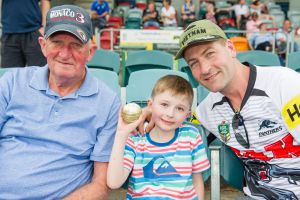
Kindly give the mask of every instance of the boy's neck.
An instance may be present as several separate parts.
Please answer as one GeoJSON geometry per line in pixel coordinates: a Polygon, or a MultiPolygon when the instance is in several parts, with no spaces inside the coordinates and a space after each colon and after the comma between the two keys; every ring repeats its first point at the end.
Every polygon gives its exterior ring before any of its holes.
{"type": "Polygon", "coordinates": [[[151,140],[155,141],[153,142],[164,143],[168,142],[173,139],[175,134],[175,130],[166,132],[167,131],[164,131],[155,126],[150,132],[150,136],[151,140]]]}

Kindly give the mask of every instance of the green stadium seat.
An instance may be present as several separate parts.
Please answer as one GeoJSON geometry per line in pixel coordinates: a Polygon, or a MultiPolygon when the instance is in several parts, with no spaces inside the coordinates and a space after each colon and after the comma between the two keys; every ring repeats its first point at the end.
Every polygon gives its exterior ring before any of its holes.
{"type": "Polygon", "coordinates": [[[197,88],[197,102],[198,104],[205,99],[209,92],[205,87],[199,84],[197,88]]]}
{"type": "Polygon", "coordinates": [[[137,103],[141,106],[143,107],[147,105],[147,102],[151,95],[152,90],[157,80],[162,77],[166,75],[171,74],[178,75],[188,80],[188,77],[186,73],[181,72],[173,70],[163,69],[146,69],[144,70],[136,71],[134,72],[130,75],[128,84],[126,87],[126,102],[128,103],[133,102],[137,103]]]}
{"type": "Polygon", "coordinates": [[[105,83],[109,87],[118,94],[120,95],[121,93],[121,89],[119,84],[119,80],[118,76],[116,72],[102,69],[97,69],[91,68],[93,69],[89,69],[89,70],[92,74],[94,76],[105,83]]]}
{"type": "Polygon", "coordinates": [[[189,66],[186,62],[185,59],[181,58],[182,59],[178,59],[178,70],[183,72],[187,73],[189,80],[189,81],[194,89],[195,88],[199,85],[199,84],[195,78],[193,76],[191,70],[189,66]]]}
{"type": "Polygon", "coordinates": [[[124,86],[128,85],[128,80],[131,73],[135,71],[143,70],[148,69],[172,69],[173,65],[173,55],[162,51],[156,50],[149,51],[145,50],[140,50],[142,51],[132,51],[128,52],[127,58],[125,62],[125,66],[123,66],[123,76],[124,86]]]}
{"type": "Polygon", "coordinates": [[[0,68],[0,78],[6,71],[10,68],[0,68]]]}
{"type": "Polygon", "coordinates": [[[274,54],[266,51],[254,50],[250,50],[252,51],[247,51],[238,53],[237,56],[238,60],[241,62],[248,62],[254,65],[263,66],[280,66],[280,60],[277,54],[274,54]]]}
{"type": "Polygon", "coordinates": [[[293,52],[289,54],[288,53],[287,66],[290,68],[300,73],[300,64],[299,60],[300,56],[300,52],[299,51],[297,52],[293,52]]]}
{"type": "Polygon", "coordinates": [[[88,62],[87,61],[87,66],[90,68],[99,68],[108,70],[113,71],[117,73],[119,73],[120,67],[120,57],[118,53],[111,51],[99,49],[97,49],[92,59],[88,62]]]}

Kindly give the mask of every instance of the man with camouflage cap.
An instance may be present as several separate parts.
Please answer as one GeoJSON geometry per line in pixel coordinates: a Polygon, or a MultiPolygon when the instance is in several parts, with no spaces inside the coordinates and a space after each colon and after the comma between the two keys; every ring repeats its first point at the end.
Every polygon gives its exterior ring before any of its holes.
{"type": "Polygon", "coordinates": [[[108,188],[106,184],[106,172],[117,123],[120,104],[118,95],[93,76],[86,66],[86,62],[90,60],[94,54],[96,47],[91,41],[92,33],[92,24],[89,14],[82,8],[71,5],[65,5],[51,8],[46,16],[45,36],[38,39],[43,53],[47,59],[48,64],[43,67],[29,67],[11,70],[5,73],[0,80],[0,195],[0,199],[108,199],[108,188]]]}
{"type": "Polygon", "coordinates": [[[180,37],[180,49],[176,55],[177,59],[183,57],[189,65],[195,79],[202,85],[211,91],[208,95],[199,105],[196,110],[196,115],[205,128],[223,142],[228,145],[243,162],[245,167],[245,182],[244,193],[248,196],[255,199],[300,199],[300,81],[300,75],[293,70],[283,67],[263,67],[255,66],[249,63],[241,63],[237,58],[237,53],[232,42],[228,40],[223,30],[215,24],[207,20],[200,20],[189,25],[180,37]]]}

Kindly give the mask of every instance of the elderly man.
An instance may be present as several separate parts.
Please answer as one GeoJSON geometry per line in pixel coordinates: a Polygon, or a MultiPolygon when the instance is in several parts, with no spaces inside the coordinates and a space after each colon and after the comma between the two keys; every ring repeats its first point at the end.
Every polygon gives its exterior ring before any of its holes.
{"type": "Polygon", "coordinates": [[[96,49],[95,45],[91,43],[92,27],[90,16],[84,9],[71,5],[65,5],[52,8],[47,14],[45,30],[45,36],[38,39],[43,53],[47,59],[48,64],[43,67],[29,67],[8,71],[0,80],[0,181],[0,199],[106,199],[108,191],[106,184],[106,172],[117,123],[120,104],[118,96],[103,83],[94,78],[84,64],[91,59],[96,49]]]}

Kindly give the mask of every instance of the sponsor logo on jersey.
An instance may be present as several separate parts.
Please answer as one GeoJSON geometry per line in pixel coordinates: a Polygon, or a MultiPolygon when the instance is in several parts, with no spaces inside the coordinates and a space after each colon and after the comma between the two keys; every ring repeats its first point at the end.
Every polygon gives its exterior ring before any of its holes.
{"type": "Polygon", "coordinates": [[[299,125],[300,123],[300,94],[299,94],[296,96],[288,102],[286,104],[283,108],[282,110],[282,114],[287,125],[289,129],[293,129],[299,125]]]}
{"type": "Polygon", "coordinates": [[[259,130],[258,128],[259,133],[259,137],[261,137],[266,136],[271,134],[276,133],[282,130],[282,126],[275,127],[279,123],[269,120],[266,119],[266,120],[259,121],[259,130]]]}
{"type": "Polygon", "coordinates": [[[229,141],[231,137],[230,132],[229,123],[227,123],[224,121],[222,121],[222,123],[218,125],[218,131],[220,135],[221,138],[225,143],[229,141]]]}

